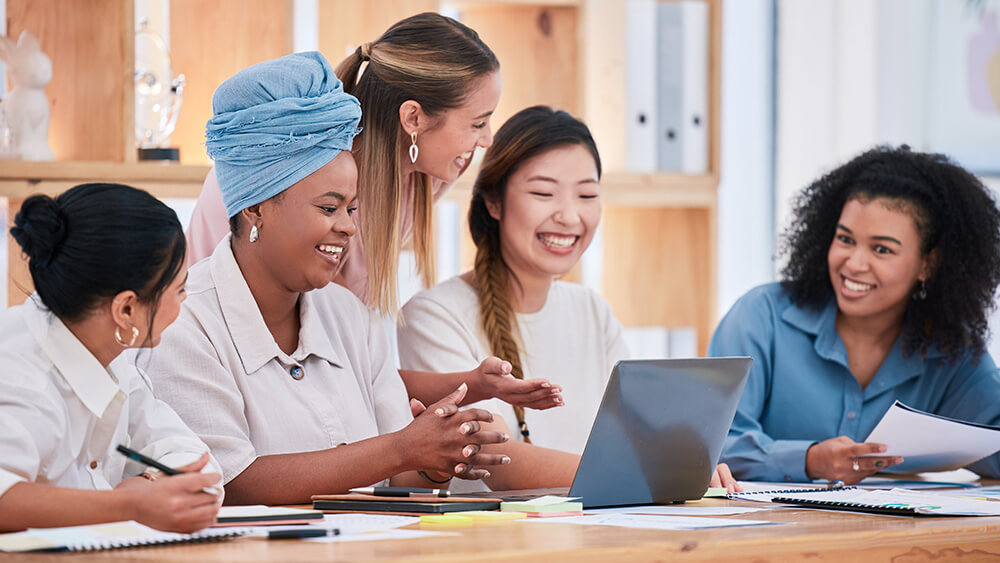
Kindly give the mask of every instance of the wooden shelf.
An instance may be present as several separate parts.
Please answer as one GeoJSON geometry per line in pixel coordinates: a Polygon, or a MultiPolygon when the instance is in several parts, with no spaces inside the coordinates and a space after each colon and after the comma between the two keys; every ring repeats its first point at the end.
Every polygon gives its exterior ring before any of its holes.
{"type": "Polygon", "coordinates": [[[127,163],[103,162],[38,162],[0,161],[0,197],[21,199],[36,193],[56,195],[75,185],[91,182],[125,183],[146,190],[160,198],[197,198],[209,169],[208,165],[184,165],[172,163],[145,162],[127,163]]]}

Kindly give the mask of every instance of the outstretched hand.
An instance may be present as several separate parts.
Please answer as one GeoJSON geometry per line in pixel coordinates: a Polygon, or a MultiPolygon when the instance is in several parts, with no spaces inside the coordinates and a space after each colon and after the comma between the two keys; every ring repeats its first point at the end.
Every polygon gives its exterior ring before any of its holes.
{"type": "Polygon", "coordinates": [[[512,367],[510,363],[494,356],[483,361],[474,371],[480,393],[489,397],[496,397],[512,405],[539,410],[543,410],[564,405],[560,386],[552,384],[546,379],[537,378],[522,380],[515,378],[512,374],[512,367]]]}

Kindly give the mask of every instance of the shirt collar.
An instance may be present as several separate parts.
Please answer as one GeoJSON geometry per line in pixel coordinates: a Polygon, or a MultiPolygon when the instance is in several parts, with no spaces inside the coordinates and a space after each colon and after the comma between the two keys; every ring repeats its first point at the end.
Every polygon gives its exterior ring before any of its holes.
{"type": "Polygon", "coordinates": [[[28,329],[56,369],[85,407],[100,419],[110,403],[120,389],[109,369],[105,369],[97,359],[75,336],[58,317],[43,307],[37,294],[33,294],[25,304],[25,318],[28,329]]]}
{"type": "MultiPolygon", "coordinates": [[[[783,311],[781,317],[785,322],[802,331],[815,336],[814,343],[815,352],[822,358],[839,364],[849,370],[848,360],[845,347],[835,325],[837,309],[836,299],[832,298],[819,308],[805,307],[792,304],[783,311]]],[[[918,352],[905,357],[902,352],[902,339],[898,337],[875,377],[865,389],[866,398],[895,387],[912,378],[923,374],[926,370],[926,359],[941,356],[940,352],[933,346],[923,357],[918,352]]]]}
{"type": "MultiPolygon", "coordinates": [[[[212,255],[210,268],[223,316],[246,374],[255,373],[273,359],[285,357],[268,329],[232,251],[230,233],[218,245],[212,255]]],[[[320,317],[313,292],[306,292],[300,296],[300,309],[301,323],[298,348],[293,355],[294,361],[303,361],[310,355],[316,355],[340,367],[330,339],[320,317]]]]}

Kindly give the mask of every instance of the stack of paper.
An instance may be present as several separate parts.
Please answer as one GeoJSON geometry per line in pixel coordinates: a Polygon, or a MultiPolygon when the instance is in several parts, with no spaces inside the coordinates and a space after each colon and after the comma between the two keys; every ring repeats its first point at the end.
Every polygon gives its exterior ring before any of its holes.
{"type": "Polygon", "coordinates": [[[542,517],[554,517],[582,515],[583,503],[578,501],[580,497],[543,496],[528,501],[518,502],[504,502],[499,506],[502,512],[519,512],[526,513],[529,518],[542,517]]]}

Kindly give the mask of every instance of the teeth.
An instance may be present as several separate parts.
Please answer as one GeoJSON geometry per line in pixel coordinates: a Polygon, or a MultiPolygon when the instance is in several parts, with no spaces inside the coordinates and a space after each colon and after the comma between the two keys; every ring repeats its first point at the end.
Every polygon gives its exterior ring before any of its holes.
{"type": "Polygon", "coordinates": [[[849,290],[861,292],[862,291],[868,291],[874,288],[875,286],[871,284],[866,284],[855,282],[851,280],[844,278],[844,284],[849,290]]]}
{"type": "Polygon", "coordinates": [[[539,234],[538,237],[545,245],[557,248],[567,248],[572,246],[579,237],[572,235],[565,236],[546,234],[539,234]]]}
{"type": "Polygon", "coordinates": [[[338,255],[342,252],[344,248],[340,246],[330,245],[319,245],[318,247],[321,251],[329,254],[338,255]]]}

